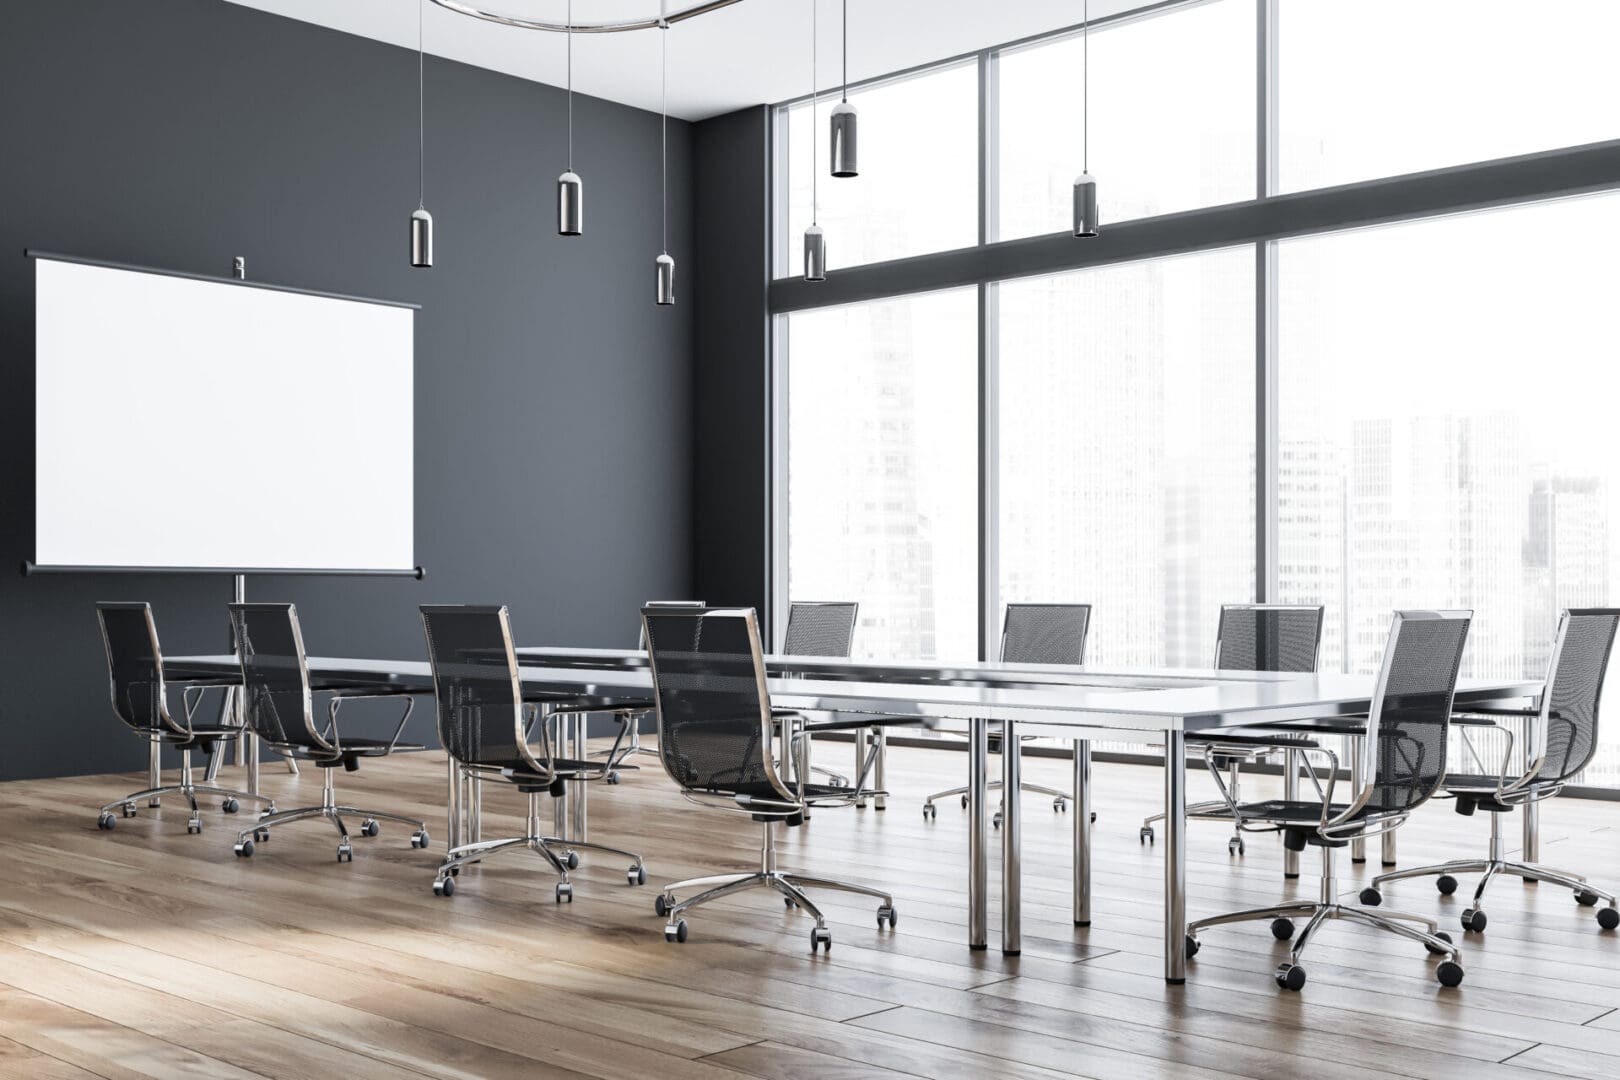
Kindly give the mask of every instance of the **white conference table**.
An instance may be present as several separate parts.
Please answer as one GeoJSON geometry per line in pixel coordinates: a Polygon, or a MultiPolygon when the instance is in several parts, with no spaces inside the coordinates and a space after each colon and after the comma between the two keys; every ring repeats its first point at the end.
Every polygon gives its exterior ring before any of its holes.
{"type": "MultiPolygon", "coordinates": [[[[865,661],[774,655],[767,658],[768,672],[794,672],[766,678],[772,705],[794,709],[915,719],[924,725],[966,729],[969,746],[969,817],[968,946],[987,948],[989,883],[988,740],[991,724],[1001,725],[1003,790],[1018,791],[1021,735],[1058,736],[1074,743],[1074,922],[1090,923],[1090,742],[1097,738],[1164,748],[1164,979],[1175,984],[1185,980],[1186,870],[1186,733],[1223,728],[1277,724],[1320,717],[1363,714],[1370,708],[1375,677],[1334,674],[1293,674],[1182,669],[1135,670],[1095,666],[865,661]]],[[[520,678],[525,690],[601,700],[604,706],[649,698],[652,690],[644,653],[634,650],[519,648],[520,678]]],[[[310,676],[317,687],[385,684],[404,690],[432,692],[431,670],[426,662],[309,657],[310,676]]],[[[1008,797],[1003,804],[1001,949],[1012,956],[1021,951],[1021,800],[1008,797]]],[[[1458,707],[1520,699],[1541,693],[1539,679],[1461,679],[1456,698],[1458,707]]],[[[164,666],[176,677],[237,668],[233,656],[171,657],[164,666]]]]}

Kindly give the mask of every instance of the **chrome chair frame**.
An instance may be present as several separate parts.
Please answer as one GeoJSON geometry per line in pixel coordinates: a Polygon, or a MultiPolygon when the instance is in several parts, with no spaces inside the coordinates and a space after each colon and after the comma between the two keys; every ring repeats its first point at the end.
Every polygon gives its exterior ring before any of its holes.
{"type": "Polygon", "coordinates": [[[243,714],[262,742],[286,756],[302,758],[317,766],[322,772],[322,801],[319,805],[265,813],[252,825],[241,829],[233,849],[237,857],[252,857],[256,843],[267,842],[272,828],[309,819],[324,819],[332,824],[339,835],[338,862],[352,862],[353,852],[345,816],[362,818],[361,835],[378,836],[380,819],[413,826],[411,848],[427,848],[430,839],[424,822],[409,816],[337,803],[333,770],[338,767],[350,768],[358,756],[384,757],[402,748],[399,740],[415,705],[415,693],[369,688],[333,692],[328,703],[328,721],[325,733],[316,728],[308,663],[295,605],[289,604],[234,604],[229,605],[237,635],[237,651],[243,674],[242,690],[243,714]],[[267,727],[262,728],[252,722],[256,709],[240,621],[252,613],[267,615],[284,611],[289,625],[300,683],[302,720],[308,744],[281,740],[267,727]],[[352,700],[403,700],[404,708],[390,740],[381,752],[359,753],[352,744],[345,750],[338,721],[342,705],[352,700]]]}
{"type": "MultiPolygon", "coordinates": [[[[1393,881],[1429,876],[1441,877],[1440,892],[1449,895],[1457,883],[1442,880],[1457,874],[1481,874],[1470,904],[1460,915],[1464,930],[1482,932],[1487,922],[1482,904],[1487,888],[1496,877],[1504,875],[1570,888],[1580,905],[1590,907],[1603,900],[1607,906],[1597,910],[1597,921],[1604,930],[1620,928],[1620,904],[1615,893],[1593,885],[1585,876],[1534,862],[1508,859],[1501,827],[1502,811],[1489,812],[1491,832],[1486,858],[1453,860],[1443,863],[1378,874],[1360,896],[1363,903],[1375,905],[1381,902],[1381,886],[1393,881]]],[[[1506,739],[1496,789],[1462,789],[1462,795],[1485,795],[1504,806],[1521,808],[1558,796],[1568,783],[1566,779],[1538,780],[1547,761],[1551,726],[1556,719],[1552,693],[1567,640],[1571,616],[1600,615],[1620,618],[1620,609],[1565,609],[1560,616],[1543,692],[1535,706],[1522,709],[1468,709],[1465,716],[1524,719],[1530,726],[1525,742],[1524,770],[1513,769],[1514,733],[1504,727],[1492,726],[1506,739]]],[[[1459,728],[1464,746],[1483,774],[1487,772],[1466,728],[1459,728]]],[[[1591,708],[1596,716],[1602,690],[1601,673],[1591,708]]],[[[1610,627],[1608,650],[1612,651],[1615,629],[1610,627]]],[[[1457,798],[1457,792],[1446,791],[1438,798],[1457,798]]],[[[1600,672],[1607,667],[1608,655],[1606,651],[1600,672]]],[[[1594,730],[1593,755],[1598,745],[1594,730]]]]}
{"type": "Polygon", "coordinates": [[[115,714],[135,731],[144,733],[152,748],[152,761],[157,762],[157,753],[166,742],[182,744],[178,784],[166,785],[159,783],[102,806],[98,815],[98,828],[112,829],[116,809],[127,819],[138,815],[137,803],[144,800],[152,808],[157,808],[163,795],[178,795],[186,800],[190,812],[187,823],[187,833],[201,833],[202,824],[197,794],[220,796],[222,812],[235,813],[242,799],[263,804],[272,813],[275,809],[273,800],[267,796],[212,785],[211,770],[223,756],[224,744],[240,737],[242,729],[222,726],[213,742],[203,784],[194,783],[190,745],[199,740],[194,725],[195,712],[207,688],[224,686],[228,693],[230,686],[214,679],[176,682],[181,688],[183,722],[177,722],[168,709],[167,682],[153,614],[149,603],[99,603],[96,608],[109,670],[109,695],[115,714]],[[119,687],[114,671],[113,646],[106,627],[105,614],[109,610],[142,611],[150,644],[156,682],[155,701],[158,706],[159,724],[148,727],[125,715],[119,704],[119,687]]]}
{"type": "MultiPolygon", "coordinates": [[[[654,909],[665,918],[665,940],[685,942],[687,935],[685,912],[721,898],[761,887],[781,894],[787,907],[801,909],[815,920],[810,947],[830,949],[831,937],[823,911],[805,894],[806,889],[827,889],[878,898],[878,922],[893,928],[897,918],[893,896],[884,890],[839,880],[787,872],[779,869],[774,828],[778,823],[802,817],[806,807],[851,806],[861,783],[832,795],[808,794],[805,781],[809,763],[801,759],[795,786],[783,778],[774,753],[776,728],[781,718],[772,714],[756,615],[752,608],[736,609],[709,608],[690,617],[746,620],[758,706],[758,733],[755,741],[760,755],[759,765],[773,792],[772,797],[729,795],[689,788],[667,759],[661,756],[667,773],[690,801],[730,812],[747,814],[761,825],[761,851],[759,871],[698,877],[664,885],[657,898],[654,909]],[[699,893],[678,901],[676,892],[698,888],[699,893]]],[[[663,737],[665,725],[664,699],[657,672],[657,652],[652,634],[646,630],[646,617],[671,614],[651,607],[643,609],[643,624],[652,674],[661,747],[667,745],[663,737]]],[[[785,734],[791,747],[795,733],[790,731],[785,734]]],[[[789,717],[787,727],[797,726],[794,718],[789,717]]]]}
{"type": "MultiPolygon", "coordinates": [[[[1240,803],[1241,768],[1273,756],[1284,746],[1259,747],[1235,743],[1225,743],[1218,746],[1205,745],[1202,755],[1206,767],[1222,790],[1223,797],[1191,803],[1185,808],[1188,820],[1231,820],[1234,826],[1232,838],[1228,842],[1229,855],[1242,856],[1246,847],[1238,821],[1233,818],[1230,807],[1240,803]],[[1219,774],[1221,769],[1219,761],[1224,761],[1228,775],[1224,782],[1219,774]]],[[[1234,670],[1223,665],[1223,646],[1227,612],[1262,610],[1298,611],[1315,611],[1318,615],[1315,647],[1313,651],[1313,670],[1319,655],[1324,622],[1322,605],[1247,603],[1222,605],[1212,666],[1217,670],[1234,670]]],[[[1165,819],[1162,811],[1145,817],[1138,835],[1143,842],[1152,843],[1154,839],[1154,824],[1165,819]]],[[[1313,771],[1307,768],[1305,773],[1316,785],[1319,796],[1322,792],[1313,771]]],[[[1308,749],[1309,743],[1302,743],[1298,750],[1308,749]]]]}
{"type": "MultiPolygon", "coordinates": [[[[1075,606],[1088,608],[1086,632],[1083,636],[1076,664],[1083,664],[1086,644],[1089,638],[1089,604],[1071,605],[1059,605],[1043,603],[1010,603],[1004,606],[1003,631],[998,655],[1005,659],[1005,644],[1007,636],[1007,624],[1013,609],[1027,607],[1075,606]]],[[[1052,797],[1054,812],[1066,812],[1073,795],[1061,790],[1021,780],[1018,790],[1038,793],[1052,797]]],[[[965,785],[936,792],[926,797],[923,806],[924,817],[931,819],[936,815],[935,804],[937,800],[959,795],[962,809],[967,809],[969,787],[965,785]]],[[[1000,790],[1003,786],[1003,780],[993,779],[986,783],[987,790],[1000,790]]],[[[992,816],[992,825],[999,828],[1002,818],[1002,812],[999,806],[992,816]]],[[[991,741],[993,749],[1000,735],[996,735],[991,741]]],[[[1095,821],[1095,811],[1091,818],[1095,821]]]]}
{"type": "MultiPolygon", "coordinates": [[[[1272,920],[1272,934],[1279,940],[1293,939],[1288,960],[1278,967],[1274,976],[1281,989],[1300,990],[1306,978],[1299,962],[1307,946],[1324,923],[1331,920],[1352,920],[1424,945],[1431,955],[1444,957],[1435,973],[1443,986],[1455,987],[1463,978],[1457,947],[1434,919],[1414,913],[1376,910],[1340,902],[1334,863],[1334,848],[1354,839],[1365,839],[1398,829],[1429,795],[1402,809],[1365,813],[1379,787],[1379,733],[1392,663],[1404,623],[1423,620],[1473,618],[1469,610],[1396,611],[1385,649],[1364,736],[1357,749],[1359,784],[1350,802],[1335,814],[1332,799],[1339,770],[1339,757],[1327,748],[1314,747],[1300,750],[1303,755],[1320,754],[1328,760],[1326,788],[1312,776],[1322,794],[1320,819],[1311,828],[1321,840],[1322,865],[1319,897],[1313,901],[1289,901],[1202,918],[1188,923],[1185,947],[1189,959],[1197,954],[1201,946],[1198,935],[1209,928],[1249,921],[1272,920]],[[1306,925],[1295,934],[1292,919],[1305,918],[1306,925]]],[[[1242,814],[1235,803],[1229,807],[1241,830],[1259,832],[1281,832],[1300,825],[1261,821],[1242,814]]]]}
{"type": "MultiPolygon", "coordinates": [[[[568,872],[579,865],[577,850],[584,849],[618,855],[632,861],[627,872],[630,885],[645,884],[647,871],[641,854],[598,843],[546,834],[541,827],[540,790],[526,791],[526,828],[522,835],[485,840],[480,836],[447,849],[431,885],[436,896],[452,896],[456,888],[455,881],[464,867],[503,852],[528,851],[542,858],[559,876],[553,894],[558,903],[572,901],[573,889],[568,872]]],[[[499,619],[514,704],[513,744],[537,784],[545,784],[553,797],[562,798],[562,783],[608,779],[618,763],[619,740],[601,765],[572,770],[558,768],[549,719],[566,715],[565,711],[544,715],[545,700],[524,700],[510,626],[509,610],[504,605],[486,611],[499,619]],[[538,758],[530,747],[529,737],[538,730],[541,752],[538,758]]],[[[451,756],[457,782],[451,788],[475,788],[486,778],[515,783],[521,782],[498,767],[460,761],[451,756]]],[[[436,658],[430,649],[436,703],[444,701],[444,689],[436,658]]],[[[437,608],[467,609],[463,606],[424,605],[421,610],[425,629],[429,614],[437,608]]],[[[451,817],[458,815],[458,792],[451,790],[451,817]]],[[[566,746],[566,738],[559,735],[559,743],[566,746]]]]}

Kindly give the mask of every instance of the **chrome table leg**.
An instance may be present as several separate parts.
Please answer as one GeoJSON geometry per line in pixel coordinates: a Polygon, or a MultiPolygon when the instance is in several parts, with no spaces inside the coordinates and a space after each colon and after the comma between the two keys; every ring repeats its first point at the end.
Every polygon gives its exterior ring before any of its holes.
{"type": "Polygon", "coordinates": [[[969,722],[969,830],[968,933],[970,949],[981,950],[987,948],[988,904],[988,816],[987,811],[988,721],[975,718],[969,722]]]}
{"type": "MultiPolygon", "coordinates": [[[[1299,779],[1300,757],[1298,750],[1288,749],[1284,755],[1284,800],[1290,802],[1297,801],[1299,797],[1299,779]]],[[[1299,853],[1285,848],[1283,862],[1285,879],[1298,879],[1300,871],[1300,858],[1299,853]]]]}
{"type": "Polygon", "coordinates": [[[1021,873],[1020,856],[1021,822],[1020,773],[1021,757],[1015,722],[1009,719],[1002,722],[1002,739],[1001,748],[1003,791],[1002,808],[1002,952],[1006,955],[1018,955],[1021,951],[1021,873]]]}
{"type": "MultiPolygon", "coordinates": [[[[1360,791],[1363,780],[1363,773],[1360,740],[1360,736],[1347,736],[1346,743],[1350,764],[1351,791],[1349,797],[1354,798],[1356,793],[1360,791]]],[[[1358,835],[1350,843],[1350,856],[1352,863],[1364,863],[1366,859],[1366,838],[1358,835]]]]}
{"type": "MultiPolygon", "coordinates": [[[[148,769],[148,789],[158,789],[161,785],[161,742],[156,738],[151,738],[149,742],[148,769]]],[[[155,808],[161,806],[160,798],[154,797],[148,800],[148,807],[155,808]]]]}
{"type": "Polygon", "coordinates": [[[1091,755],[1090,740],[1076,739],[1073,743],[1073,794],[1074,806],[1073,835],[1073,923],[1078,926],[1089,926],[1091,922],[1091,755]]]}
{"type": "Polygon", "coordinates": [[[1166,981],[1173,984],[1184,984],[1186,971],[1185,939],[1186,935],[1185,891],[1186,879],[1185,855],[1186,825],[1185,809],[1186,797],[1185,736],[1180,729],[1166,732],[1164,766],[1164,833],[1164,968],[1166,981]]]}
{"type": "Polygon", "coordinates": [[[886,797],[883,793],[886,789],[885,765],[886,761],[886,727],[879,726],[872,729],[872,753],[876,754],[873,769],[873,782],[877,793],[873,798],[874,810],[881,811],[886,810],[886,797]]]}

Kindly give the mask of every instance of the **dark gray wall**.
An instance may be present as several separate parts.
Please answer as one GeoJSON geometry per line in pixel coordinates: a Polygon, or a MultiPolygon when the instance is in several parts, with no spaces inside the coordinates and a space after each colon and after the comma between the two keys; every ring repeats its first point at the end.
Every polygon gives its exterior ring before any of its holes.
{"type": "MultiPolygon", "coordinates": [[[[150,599],[167,652],[226,651],[228,577],[21,577],[13,568],[32,554],[32,267],[24,247],[221,275],[242,254],[254,280],[418,302],[416,551],[427,580],[250,578],[249,598],[297,602],[311,652],[422,657],[417,604],[430,601],[507,602],[523,642],[632,643],[638,604],[648,597],[690,595],[692,314],[705,286],[701,273],[682,272],[680,307],[653,304],[659,225],[658,116],[593,99],[576,97],[576,165],[586,182],[586,235],[566,240],[555,235],[554,179],[564,166],[563,92],[431,57],[427,60],[427,202],[437,221],[437,267],[416,272],[407,265],[407,216],[416,206],[416,53],[214,0],[56,0],[8,5],[0,45],[0,567],[0,779],[136,768],[143,751],[111,715],[92,603],[99,599],[150,599]]],[[[110,523],[110,528],[231,528],[196,515],[183,477],[140,472],[140,424],[182,424],[194,433],[198,454],[232,454],[229,416],[132,417],[124,460],[110,463],[153,491],[151,520],[110,523]]],[[[671,252],[682,261],[692,249],[690,126],[671,123],[671,252]]],[[[430,739],[433,709],[423,708],[413,734],[430,739]]]]}
{"type": "Polygon", "coordinates": [[[770,109],[762,105],[694,124],[694,220],[698,244],[694,271],[700,282],[695,329],[693,487],[696,515],[693,528],[693,567],[696,595],[709,602],[753,606],[764,614],[768,597],[768,512],[770,356],[766,296],[770,275],[770,109]]]}

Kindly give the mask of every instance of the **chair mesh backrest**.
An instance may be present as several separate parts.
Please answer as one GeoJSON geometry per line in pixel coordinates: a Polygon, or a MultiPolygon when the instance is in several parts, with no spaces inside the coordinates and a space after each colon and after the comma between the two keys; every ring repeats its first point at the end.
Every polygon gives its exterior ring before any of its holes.
{"type": "MultiPolygon", "coordinates": [[[[643,608],[668,609],[690,611],[700,611],[706,609],[706,602],[700,601],[668,600],[664,601],[648,601],[644,603],[643,608]]],[[[640,627],[637,648],[644,651],[647,647],[645,626],[640,627]]]]}
{"type": "Polygon", "coordinates": [[[850,656],[859,605],[853,602],[795,602],[791,604],[784,640],[783,651],[786,655],[846,658],[850,656]]]}
{"type": "Polygon", "coordinates": [[[507,609],[503,606],[423,605],[421,611],[435,687],[438,735],[446,752],[462,763],[509,766],[529,760],[523,744],[521,695],[507,609]]]}
{"type": "Polygon", "coordinates": [[[1620,609],[1573,609],[1562,613],[1556,659],[1544,696],[1545,756],[1538,780],[1561,781],[1573,776],[1587,766],[1597,750],[1598,714],[1602,688],[1620,620],[1620,609]]]}
{"type": "Polygon", "coordinates": [[[1429,798],[1446,775],[1447,739],[1453,697],[1471,619],[1470,612],[1398,612],[1386,647],[1380,678],[1382,693],[1373,703],[1369,728],[1374,759],[1368,808],[1377,811],[1403,812],[1411,810],[1429,798]]]}
{"type": "Polygon", "coordinates": [[[1000,655],[1002,662],[1036,664],[1079,664],[1083,662],[1091,608],[1090,604],[1046,604],[1018,603],[1006,605],[1000,655]]]}
{"type": "Polygon", "coordinates": [[[1322,606],[1232,604],[1221,607],[1215,669],[1278,672],[1312,672],[1316,670],[1323,622],[1322,606]]]}
{"type": "Polygon", "coordinates": [[[737,793],[792,798],[773,781],[774,765],[769,762],[769,700],[763,693],[764,667],[757,625],[752,609],[716,609],[684,611],[646,607],[643,614],[657,708],[660,756],[669,775],[686,789],[706,792],[737,793]]]}
{"type": "Polygon", "coordinates": [[[249,728],[271,743],[327,750],[331,748],[313,729],[309,680],[297,614],[292,604],[232,604],[229,609],[245,689],[244,714],[249,728]]]}
{"type": "Polygon", "coordinates": [[[112,704],[116,714],[128,725],[143,732],[173,728],[166,711],[161,656],[149,605],[145,603],[97,603],[97,610],[108,663],[112,704]]]}

